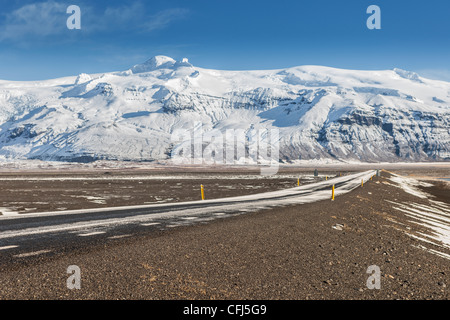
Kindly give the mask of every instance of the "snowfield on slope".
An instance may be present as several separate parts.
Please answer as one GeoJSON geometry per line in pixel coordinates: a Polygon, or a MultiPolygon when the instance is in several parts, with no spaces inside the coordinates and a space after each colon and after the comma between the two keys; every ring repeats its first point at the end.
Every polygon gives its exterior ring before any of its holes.
{"type": "MultiPolygon", "coordinates": [[[[184,141],[173,141],[172,133],[178,129],[192,130],[200,122],[204,131],[218,130],[224,134],[228,129],[245,130],[247,144],[251,143],[255,130],[279,129],[280,160],[284,162],[320,159],[370,162],[375,161],[450,161],[450,83],[426,79],[414,73],[402,70],[366,71],[346,70],[317,66],[303,66],[276,70],[234,71],[211,70],[192,66],[186,58],[179,61],[163,56],[157,56],[126,71],[76,76],[43,81],[24,82],[0,81],[0,157],[7,159],[30,159],[89,162],[95,160],[156,161],[170,159],[171,152],[184,141]]],[[[221,149],[220,142],[210,142],[221,149]]]]}

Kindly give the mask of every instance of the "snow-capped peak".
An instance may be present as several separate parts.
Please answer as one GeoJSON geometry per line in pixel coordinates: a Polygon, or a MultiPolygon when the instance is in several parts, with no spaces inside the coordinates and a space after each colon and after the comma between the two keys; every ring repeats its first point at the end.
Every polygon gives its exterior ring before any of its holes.
{"type": "Polygon", "coordinates": [[[153,70],[165,68],[172,68],[176,62],[174,59],[166,56],[159,55],[153,57],[145,62],[146,63],[135,65],[135,66],[131,68],[131,70],[134,74],[153,71],[153,70]]]}
{"type": "Polygon", "coordinates": [[[77,79],[76,77],[75,85],[78,85],[89,81],[92,80],[91,76],[87,74],[83,73],[79,75],[78,75],[77,79]]]}
{"type": "Polygon", "coordinates": [[[135,74],[149,72],[160,69],[174,69],[180,67],[192,67],[187,58],[183,58],[181,61],[177,61],[171,57],[160,55],[153,57],[142,64],[138,64],[131,68],[132,73],[135,74]]]}
{"type": "Polygon", "coordinates": [[[421,82],[420,77],[417,73],[400,69],[398,68],[394,68],[393,71],[402,78],[414,81],[421,82]]]}
{"type": "Polygon", "coordinates": [[[183,58],[181,61],[177,61],[175,65],[175,67],[193,67],[192,64],[190,64],[188,59],[187,58],[183,58]]]}

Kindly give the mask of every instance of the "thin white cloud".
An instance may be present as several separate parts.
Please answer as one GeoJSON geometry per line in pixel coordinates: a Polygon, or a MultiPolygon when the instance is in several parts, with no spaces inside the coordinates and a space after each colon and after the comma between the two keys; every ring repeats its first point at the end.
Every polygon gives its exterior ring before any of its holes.
{"type": "Polygon", "coordinates": [[[169,9],[161,11],[151,16],[149,20],[144,24],[145,31],[150,32],[154,30],[166,28],[171,22],[182,19],[186,17],[189,11],[187,9],[177,8],[172,8],[174,9],[169,9]]]}
{"type": "MultiPolygon", "coordinates": [[[[109,32],[115,31],[122,32],[127,32],[131,31],[143,33],[163,29],[167,27],[172,23],[186,17],[189,12],[187,9],[179,8],[173,8],[152,12],[144,5],[142,1],[135,1],[122,6],[106,7],[102,12],[98,12],[92,7],[88,5],[80,5],[82,16],[82,29],[83,33],[109,32]]],[[[69,4],[65,3],[58,3],[52,0],[25,5],[9,13],[3,15],[6,17],[0,25],[0,41],[8,40],[18,42],[22,42],[32,39],[40,39],[52,36],[60,35],[67,31],[66,22],[69,16],[66,11],[69,4]]]]}
{"type": "Polygon", "coordinates": [[[130,4],[124,6],[114,7],[109,7],[105,8],[104,12],[100,13],[96,13],[89,8],[89,13],[85,15],[85,26],[89,32],[103,31],[114,30],[124,28],[128,28],[129,25],[137,23],[142,20],[145,12],[145,7],[139,0],[130,4]]]}
{"type": "Polygon", "coordinates": [[[54,2],[50,0],[45,2],[30,4],[24,6],[6,15],[5,21],[0,27],[0,40],[19,40],[26,36],[44,36],[48,36],[62,33],[66,27],[66,17],[65,15],[67,7],[63,4],[54,2]]]}
{"type": "Polygon", "coordinates": [[[90,31],[102,31],[100,32],[116,30],[139,32],[150,32],[166,28],[172,23],[188,16],[189,10],[182,8],[172,8],[163,10],[156,12],[150,12],[141,1],[136,1],[125,6],[115,7],[108,7],[101,15],[89,15],[87,24],[85,24],[90,31]]]}

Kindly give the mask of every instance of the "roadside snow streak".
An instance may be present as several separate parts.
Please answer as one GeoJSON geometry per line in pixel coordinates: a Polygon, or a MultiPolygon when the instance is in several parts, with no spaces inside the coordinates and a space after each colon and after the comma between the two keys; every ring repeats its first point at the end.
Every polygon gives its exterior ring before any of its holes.
{"type": "Polygon", "coordinates": [[[93,236],[102,234],[106,233],[103,231],[98,231],[94,232],[86,233],[82,234],[78,234],[78,236],[85,237],[93,236]]]}
{"type": "Polygon", "coordinates": [[[40,251],[24,253],[16,255],[13,257],[20,258],[24,258],[28,257],[35,256],[51,252],[51,250],[40,250],[40,251]]]}
{"type": "Polygon", "coordinates": [[[406,192],[420,198],[425,199],[427,199],[431,196],[425,192],[424,192],[417,188],[419,186],[430,187],[434,185],[414,179],[406,177],[404,177],[390,173],[393,176],[389,179],[393,182],[397,184],[394,186],[396,186],[403,189],[406,192]]]}
{"type": "Polygon", "coordinates": [[[417,246],[417,247],[423,250],[439,256],[446,259],[450,260],[450,255],[436,250],[430,249],[420,245],[417,246]]]}
{"type": "Polygon", "coordinates": [[[109,237],[109,239],[114,239],[112,240],[117,239],[121,239],[126,238],[131,236],[131,234],[125,234],[123,235],[118,235],[109,237]]]}
{"type": "Polygon", "coordinates": [[[19,247],[16,245],[9,245],[11,246],[6,246],[0,247],[0,251],[5,250],[13,249],[19,247]]]}
{"type": "Polygon", "coordinates": [[[143,223],[140,225],[145,226],[153,226],[160,225],[160,223],[154,222],[152,223],[143,223]]]}
{"type": "Polygon", "coordinates": [[[417,210],[411,209],[406,206],[401,205],[398,207],[394,207],[394,209],[404,212],[408,216],[416,219],[415,223],[426,227],[432,230],[433,235],[427,235],[427,237],[436,240],[434,241],[442,242],[444,247],[450,248],[450,219],[442,220],[436,215],[432,214],[428,214],[417,210]]]}
{"type": "MultiPolygon", "coordinates": [[[[427,234],[422,232],[406,233],[411,237],[439,247],[450,250],[450,205],[445,203],[432,200],[429,200],[429,205],[418,203],[396,203],[388,201],[393,204],[393,208],[403,213],[408,217],[412,218],[411,222],[418,225],[426,228],[431,231],[427,234]]],[[[399,176],[395,176],[390,179],[399,185],[396,186],[401,188],[405,191],[421,199],[427,198],[431,198],[432,196],[418,189],[417,186],[423,186],[428,184],[409,178],[404,178],[399,176]]],[[[433,249],[428,249],[422,246],[419,246],[423,249],[446,259],[450,259],[450,255],[433,249]]]]}

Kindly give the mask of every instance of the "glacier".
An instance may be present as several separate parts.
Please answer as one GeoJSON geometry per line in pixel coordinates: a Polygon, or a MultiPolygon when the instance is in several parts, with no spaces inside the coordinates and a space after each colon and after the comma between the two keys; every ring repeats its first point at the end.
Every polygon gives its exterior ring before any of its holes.
{"type": "Polygon", "coordinates": [[[280,163],[294,163],[301,160],[325,160],[371,162],[432,162],[450,160],[450,83],[421,77],[416,73],[399,69],[389,70],[348,70],[319,66],[302,66],[282,69],[237,71],[207,69],[194,66],[185,58],[179,61],[165,56],[156,56],[143,63],[132,67],[128,70],[98,74],[87,74],[41,81],[0,81],[0,159],[37,159],[47,161],[87,162],[100,160],[139,161],[167,161],[176,145],[171,134],[178,129],[194,130],[196,123],[201,123],[204,131],[220,130],[279,130],[280,163]]]}

